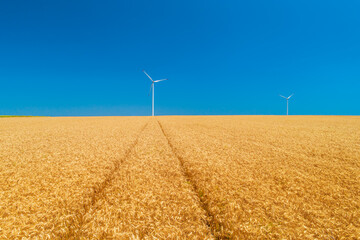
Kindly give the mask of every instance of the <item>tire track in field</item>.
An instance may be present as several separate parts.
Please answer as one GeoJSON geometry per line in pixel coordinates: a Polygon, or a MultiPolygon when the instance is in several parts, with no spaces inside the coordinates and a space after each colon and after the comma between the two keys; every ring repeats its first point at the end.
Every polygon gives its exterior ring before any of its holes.
{"type": "Polygon", "coordinates": [[[82,209],[81,209],[75,213],[75,216],[66,228],[67,228],[65,232],[58,237],[61,239],[78,239],[78,235],[82,233],[81,232],[83,225],[87,222],[85,217],[91,208],[95,206],[98,201],[105,196],[105,189],[111,185],[115,177],[115,174],[119,169],[122,163],[126,161],[130,154],[138,143],[139,138],[141,134],[145,129],[148,125],[148,121],[141,129],[137,135],[135,140],[128,148],[122,158],[121,158],[113,162],[113,167],[111,171],[105,175],[105,179],[101,182],[92,187],[93,190],[89,197],[85,197],[85,199],[89,199],[82,203],[82,209]]]}
{"type": "Polygon", "coordinates": [[[206,224],[209,228],[211,230],[211,234],[217,239],[229,239],[229,237],[223,236],[221,236],[218,232],[219,229],[223,229],[224,227],[220,222],[216,220],[215,216],[211,213],[210,209],[205,197],[204,198],[203,192],[196,184],[194,180],[191,176],[190,171],[186,168],[184,163],[185,163],[184,159],[179,155],[174,147],[171,142],[169,138],[165,132],[161,123],[156,119],[157,122],[165,138],[173,153],[178,160],[181,168],[182,173],[186,179],[191,185],[193,190],[196,194],[196,195],[199,199],[200,203],[200,206],[203,208],[207,215],[206,224]]]}

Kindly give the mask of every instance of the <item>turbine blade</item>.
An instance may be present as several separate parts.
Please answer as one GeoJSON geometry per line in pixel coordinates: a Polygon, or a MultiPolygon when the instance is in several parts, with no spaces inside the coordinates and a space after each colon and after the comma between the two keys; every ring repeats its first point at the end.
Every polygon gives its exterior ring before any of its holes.
{"type": "Polygon", "coordinates": [[[286,99],[290,99],[294,94],[292,94],[286,99]]]}
{"type": "Polygon", "coordinates": [[[287,98],[281,95],[278,95],[281,97],[287,99],[287,98]]]}
{"type": "Polygon", "coordinates": [[[153,82],[159,82],[164,81],[169,79],[159,79],[161,80],[156,80],[153,82]]]}
{"type": "Polygon", "coordinates": [[[154,83],[152,83],[150,89],[149,95],[151,95],[151,91],[153,87],[154,83]]]}
{"type": "Polygon", "coordinates": [[[142,71],[149,77],[152,82],[153,80],[145,71],[145,70],[142,71]]]}

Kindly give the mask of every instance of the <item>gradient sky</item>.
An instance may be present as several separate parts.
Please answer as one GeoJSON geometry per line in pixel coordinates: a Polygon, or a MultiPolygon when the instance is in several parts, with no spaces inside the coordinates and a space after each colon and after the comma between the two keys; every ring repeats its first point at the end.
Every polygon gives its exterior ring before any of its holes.
{"type": "Polygon", "coordinates": [[[110,0],[100,1],[37,0],[27,1],[10,0],[0,2],[0,115],[37,115],[60,116],[113,115],[151,115],[150,80],[141,72],[144,68],[154,79],[165,78],[170,80],[156,84],[156,115],[249,114],[284,114],[286,110],[286,101],[278,96],[295,93],[290,102],[290,114],[360,115],[360,2],[356,0],[340,1],[298,1],[278,0],[274,1],[204,0],[159,1],[110,0]]]}

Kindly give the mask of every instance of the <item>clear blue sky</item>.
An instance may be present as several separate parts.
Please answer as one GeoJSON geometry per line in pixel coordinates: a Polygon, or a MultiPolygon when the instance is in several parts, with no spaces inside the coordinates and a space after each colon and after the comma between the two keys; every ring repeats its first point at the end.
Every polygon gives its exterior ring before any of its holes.
{"type": "Polygon", "coordinates": [[[286,101],[277,95],[296,93],[290,102],[290,114],[301,114],[360,115],[360,2],[356,0],[340,1],[290,1],[286,0],[266,1],[213,0],[149,1],[124,0],[120,1],[74,1],[62,0],[24,1],[13,0],[0,2],[0,116],[13,114],[62,116],[77,115],[151,115],[150,82],[142,72],[142,68],[155,78],[170,78],[156,86],[156,113],[160,115],[203,114],[283,114],[286,110],[286,101]]]}

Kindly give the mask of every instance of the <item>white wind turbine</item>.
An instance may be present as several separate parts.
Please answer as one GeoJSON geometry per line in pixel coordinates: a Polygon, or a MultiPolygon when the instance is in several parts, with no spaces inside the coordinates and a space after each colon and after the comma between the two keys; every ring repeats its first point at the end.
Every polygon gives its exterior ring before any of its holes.
{"type": "Polygon", "coordinates": [[[144,69],[143,71],[149,78],[152,82],[151,86],[150,91],[152,90],[152,116],[154,116],[154,89],[155,83],[162,81],[169,80],[167,79],[153,80],[145,71],[144,69]]]}
{"type": "Polygon", "coordinates": [[[288,97],[287,97],[280,95],[280,97],[285,98],[287,101],[287,116],[288,114],[288,113],[289,99],[295,94],[292,94],[288,97]]]}

